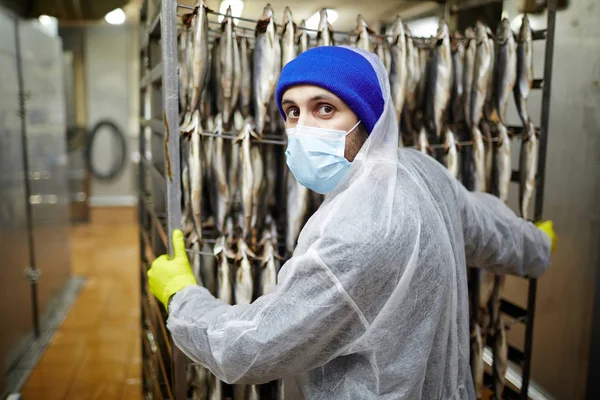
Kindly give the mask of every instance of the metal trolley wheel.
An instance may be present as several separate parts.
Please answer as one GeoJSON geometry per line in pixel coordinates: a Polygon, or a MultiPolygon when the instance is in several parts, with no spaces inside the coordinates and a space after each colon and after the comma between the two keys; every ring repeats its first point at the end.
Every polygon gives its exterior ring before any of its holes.
{"type": "Polygon", "coordinates": [[[87,168],[94,177],[98,179],[107,181],[116,178],[124,169],[126,161],[126,154],[127,147],[125,135],[116,124],[109,120],[100,120],[94,127],[88,137],[85,149],[85,160],[87,168]],[[94,164],[93,156],[92,154],[96,138],[101,130],[109,130],[111,134],[118,144],[117,145],[116,154],[118,154],[110,169],[106,172],[99,171],[94,164]]]}

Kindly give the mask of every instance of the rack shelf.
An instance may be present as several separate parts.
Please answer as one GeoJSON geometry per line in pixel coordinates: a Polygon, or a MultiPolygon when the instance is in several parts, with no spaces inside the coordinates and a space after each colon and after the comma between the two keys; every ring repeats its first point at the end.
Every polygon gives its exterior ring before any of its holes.
{"type": "MultiPolygon", "coordinates": [[[[148,142],[146,135],[140,135],[139,148],[143,156],[140,164],[139,189],[140,244],[142,297],[141,302],[144,337],[142,341],[144,360],[144,390],[155,397],[179,400],[187,398],[186,372],[190,361],[173,343],[166,328],[162,305],[149,293],[145,276],[150,261],[158,255],[170,250],[170,237],[172,232],[181,222],[181,207],[178,91],[177,42],[178,12],[188,12],[195,8],[179,4],[173,0],[162,0],[156,13],[148,19],[142,21],[141,55],[143,68],[140,75],[140,90],[142,109],[140,127],[151,131],[150,141],[161,140],[160,154],[152,154],[152,161],[146,158],[148,142]]],[[[540,127],[536,128],[540,138],[540,148],[534,217],[541,220],[547,138],[556,5],[556,0],[549,0],[547,29],[533,31],[533,40],[546,40],[546,51],[543,77],[534,80],[531,88],[542,91],[542,117],[540,127]]],[[[533,325],[535,313],[536,280],[529,280],[527,308],[523,309],[505,300],[501,301],[500,310],[518,323],[525,325],[525,343],[523,351],[510,347],[509,352],[510,364],[521,368],[521,379],[511,388],[526,400],[529,389],[533,325]]],[[[268,145],[285,146],[288,141],[281,135],[265,135],[256,142],[268,145]]],[[[221,133],[203,132],[203,137],[237,140],[238,132],[226,131],[221,133]]],[[[218,237],[215,230],[203,229],[203,244],[213,245],[218,237]]],[[[514,139],[522,136],[523,128],[519,126],[508,126],[508,131],[514,139]]],[[[417,47],[428,48],[432,46],[431,38],[418,38],[417,47]]],[[[253,37],[253,27],[239,26],[241,36],[253,37]]],[[[213,252],[204,250],[187,250],[189,254],[211,256],[213,252]]],[[[346,32],[335,32],[336,39],[349,40],[351,35],[346,32]]],[[[210,37],[218,34],[216,21],[208,21],[216,28],[211,30],[210,37]]],[[[519,171],[513,171],[511,180],[519,183],[519,171]]],[[[244,22],[255,25],[256,19],[238,18],[244,22]]],[[[470,146],[471,142],[460,142],[461,146],[470,146]]],[[[377,36],[378,41],[385,40],[386,36],[377,36]]],[[[482,2],[499,0],[473,0],[482,2]]],[[[211,12],[213,18],[220,13],[211,12]]],[[[471,296],[478,296],[473,290],[471,296]]]]}

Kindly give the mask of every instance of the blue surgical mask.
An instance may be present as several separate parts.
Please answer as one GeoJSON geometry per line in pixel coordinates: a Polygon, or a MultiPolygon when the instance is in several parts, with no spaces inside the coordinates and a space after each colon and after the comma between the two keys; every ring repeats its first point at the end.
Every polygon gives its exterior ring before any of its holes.
{"type": "Polygon", "coordinates": [[[360,121],[348,131],[321,128],[298,125],[293,128],[286,129],[288,137],[288,146],[286,150],[287,164],[293,174],[302,185],[320,194],[325,194],[333,190],[345,175],[351,164],[344,156],[346,140],[346,136],[359,125],[360,121]]]}

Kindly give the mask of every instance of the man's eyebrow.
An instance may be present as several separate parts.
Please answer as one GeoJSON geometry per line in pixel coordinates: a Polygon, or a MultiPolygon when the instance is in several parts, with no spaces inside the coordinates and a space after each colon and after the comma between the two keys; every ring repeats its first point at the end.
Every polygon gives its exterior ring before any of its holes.
{"type": "Polygon", "coordinates": [[[321,95],[317,95],[311,98],[310,101],[313,102],[321,100],[334,100],[336,99],[332,96],[325,94],[319,94],[321,95]]]}
{"type": "Polygon", "coordinates": [[[295,104],[295,102],[289,99],[285,99],[282,101],[282,105],[289,104],[295,104]]]}

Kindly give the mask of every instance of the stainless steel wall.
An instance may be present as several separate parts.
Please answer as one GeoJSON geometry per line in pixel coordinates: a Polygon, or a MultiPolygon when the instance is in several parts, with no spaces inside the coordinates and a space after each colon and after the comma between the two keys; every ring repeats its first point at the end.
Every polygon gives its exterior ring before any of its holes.
{"type": "Polygon", "coordinates": [[[66,135],[62,45],[60,38],[49,36],[40,30],[36,22],[21,22],[19,26],[24,88],[27,97],[26,104],[26,117],[27,149],[29,161],[33,231],[36,266],[43,273],[38,283],[39,310],[42,315],[48,310],[49,301],[61,290],[70,275],[70,259],[69,233],[70,220],[67,175],[66,135]]]}
{"type": "MultiPolygon", "coordinates": [[[[550,270],[539,280],[535,324],[532,372],[532,378],[558,399],[584,399],[591,334],[592,309],[594,294],[594,280],[599,258],[600,224],[597,204],[600,197],[600,28],[598,22],[600,4],[597,0],[571,1],[569,8],[557,14],[548,150],[544,207],[544,218],[554,220],[559,240],[550,270]]],[[[521,280],[513,279],[507,282],[504,296],[522,306],[526,304],[526,283],[521,280]]],[[[534,45],[535,77],[542,77],[544,55],[544,42],[534,45]]],[[[540,123],[541,91],[536,91],[529,100],[529,109],[536,124],[540,123]]],[[[517,324],[509,333],[511,344],[519,346],[523,332],[517,324]]],[[[505,9],[512,18],[516,17],[516,0],[506,0],[505,9]]],[[[544,16],[531,16],[532,21],[545,27],[544,16]]],[[[515,207],[517,192],[515,186],[510,203],[515,207]]],[[[518,152],[516,147],[513,161],[516,165],[518,152]]],[[[513,112],[513,124],[519,120],[513,112]]]]}
{"type": "Polygon", "coordinates": [[[6,364],[11,363],[14,356],[12,351],[33,328],[30,284],[25,278],[25,269],[28,264],[29,252],[26,217],[24,167],[22,141],[21,120],[19,110],[19,93],[14,20],[0,9],[0,92],[0,251],[2,255],[0,287],[0,393],[4,390],[6,364]]]}

